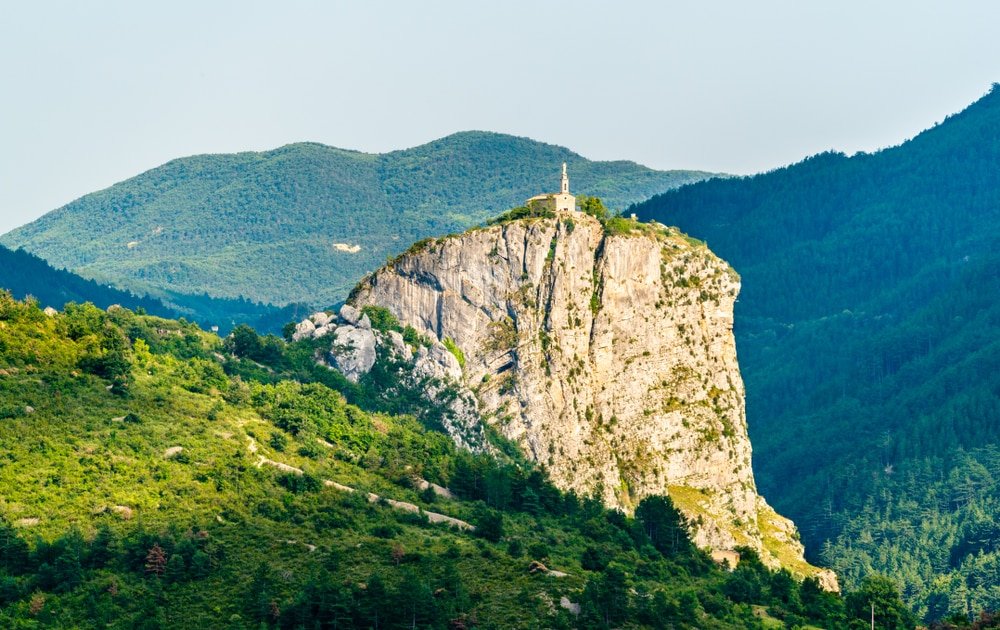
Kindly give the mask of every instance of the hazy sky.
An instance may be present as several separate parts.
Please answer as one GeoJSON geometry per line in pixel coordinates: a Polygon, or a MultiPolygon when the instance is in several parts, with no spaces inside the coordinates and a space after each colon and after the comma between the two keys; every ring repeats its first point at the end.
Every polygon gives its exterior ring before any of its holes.
{"type": "Polygon", "coordinates": [[[739,173],[763,171],[830,148],[853,152],[895,144],[967,105],[1000,79],[1000,2],[840,1],[625,2],[549,1],[250,2],[57,2],[0,0],[0,233],[72,200],[181,155],[267,149],[303,139],[374,152],[410,147],[459,130],[482,129],[522,135],[568,147],[591,159],[631,159],[656,168],[692,168],[739,173]]]}

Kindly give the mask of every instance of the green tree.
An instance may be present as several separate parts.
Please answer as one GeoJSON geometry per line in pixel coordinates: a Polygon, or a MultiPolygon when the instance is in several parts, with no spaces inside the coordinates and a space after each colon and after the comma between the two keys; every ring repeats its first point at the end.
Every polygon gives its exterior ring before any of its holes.
{"type": "Polygon", "coordinates": [[[192,577],[196,579],[205,577],[211,572],[211,557],[205,552],[201,550],[197,550],[193,555],[191,561],[191,568],[190,572],[192,577]]]}
{"type": "Polygon", "coordinates": [[[14,527],[0,520],[0,567],[6,574],[18,575],[28,570],[29,552],[28,544],[20,537],[14,527]]]}
{"type": "Polygon", "coordinates": [[[179,582],[187,578],[187,567],[183,556],[177,553],[170,555],[170,556],[165,568],[164,577],[169,583],[179,582]]]}
{"type": "Polygon", "coordinates": [[[261,348],[261,342],[257,333],[249,326],[245,324],[239,324],[232,331],[225,341],[224,346],[225,350],[236,356],[241,357],[254,359],[259,356],[261,348]]]}
{"type": "Polygon", "coordinates": [[[587,583],[582,597],[581,610],[582,621],[591,627],[610,628],[616,627],[629,617],[631,604],[629,594],[629,584],[624,571],[619,565],[612,563],[598,576],[590,578],[587,583]]]}
{"type": "Polygon", "coordinates": [[[540,514],[542,510],[542,506],[537,492],[530,487],[526,487],[522,495],[521,504],[521,508],[523,511],[536,516],[540,514]]]}
{"type": "Polygon", "coordinates": [[[389,615],[388,611],[391,606],[390,596],[380,575],[373,572],[369,577],[361,597],[360,611],[362,619],[374,629],[378,630],[386,625],[389,615]]]}
{"type": "Polygon", "coordinates": [[[680,512],[675,508],[671,498],[657,495],[644,498],[636,509],[635,516],[637,522],[641,525],[642,531],[650,540],[656,549],[665,555],[671,555],[688,552],[693,548],[688,535],[687,521],[680,512]]]}
{"type": "Polygon", "coordinates": [[[476,534],[480,537],[492,542],[497,542],[504,536],[504,529],[503,516],[501,512],[488,508],[482,508],[477,512],[476,527],[476,534]]]}
{"type": "Polygon", "coordinates": [[[912,630],[917,623],[913,614],[901,599],[896,583],[885,576],[871,575],[864,579],[859,589],[848,594],[846,600],[847,616],[853,627],[867,628],[866,622],[870,621],[873,607],[876,627],[881,630],[912,630]]]}
{"type": "Polygon", "coordinates": [[[414,628],[423,627],[434,622],[435,616],[435,605],[434,596],[429,586],[420,574],[410,568],[406,568],[394,598],[394,604],[397,608],[400,620],[407,628],[414,628]]]}
{"type": "Polygon", "coordinates": [[[608,219],[611,213],[605,206],[603,202],[600,198],[592,196],[579,196],[578,203],[581,211],[600,220],[608,219]]]}

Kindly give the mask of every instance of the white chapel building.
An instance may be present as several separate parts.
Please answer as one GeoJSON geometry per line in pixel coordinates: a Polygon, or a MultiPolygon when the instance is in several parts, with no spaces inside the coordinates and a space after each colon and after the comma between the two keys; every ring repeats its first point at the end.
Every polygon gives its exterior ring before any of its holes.
{"type": "Polygon", "coordinates": [[[567,173],[567,166],[564,162],[562,165],[562,171],[560,192],[556,193],[545,193],[538,195],[532,197],[526,201],[525,206],[532,207],[538,205],[550,206],[551,209],[557,211],[576,211],[576,198],[569,191],[569,181],[567,173]]]}

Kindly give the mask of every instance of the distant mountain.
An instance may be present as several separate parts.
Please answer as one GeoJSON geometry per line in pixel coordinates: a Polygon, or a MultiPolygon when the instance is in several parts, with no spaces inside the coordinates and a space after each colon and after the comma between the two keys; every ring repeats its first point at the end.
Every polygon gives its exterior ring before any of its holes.
{"type": "Polygon", "coordinates": [[[462,132],[415,148],[383,154],[368,154],[311,143],[293,144],[268,152],[197,156],[179,159],[98,192],[83,197],[0,238],[5,245],[23,248],[87,277],[160,296],[167,291],[277,303],[303,302],[321,307],[339,302],[363,275],[419,239],[465,229],[524,201],[530,195],[556,189],[561,162],[568,163],[574,193],[602,197],[608,205],[619,208],[676,186],[709,177],[708,173],[689,171],[659,172],[631,162],[592,162],[564,148],[517,137],[485,132],[462,132]]]}
{"type": "Polygon", "coordinates": [[[995,86],[983,99],[902,145],[872,154],[822,154],[783,169],[752,177],[702,182],[660,195],[631,209],[642,218],[663,221],[705,241],[743,276],[743,289],[736,310],[737,344],[747,388],[747,411],[759,485],[779,510],[800,524],[807,547],[815,554],[829,540],[822,559],[853,587],[864,574],[882,570],[903,581],[910,603],[929,620],[951,612],[1000,607],[1000,527],[990,526],[1000,514],[1000,275],[1000,87],[995,86]]]}
{"type": "Polygon", "coordinates": [[[168,294],[169,304],[152,297],[140,296],[86,279],[68,271],[54,268],[44,260],[21,249],[12,250],[0,245],[0,289],[5,289],[18,299],[34,297],[42,307],[50,306],[60,310],[68,302],[84,303],[89,301],[102,309],[115,304],[134,310],[139,309],[153,315],[172,318],[185,316],[199,322],[205,329],[218,325],[220,333],[225,334],[238,323],[247,323],[264,332],[278,332],[283,324],[302,315],[303,309],[294,305],[283,308],[257,303],[244,299],[216,299],[207,296],[168,294]]]}

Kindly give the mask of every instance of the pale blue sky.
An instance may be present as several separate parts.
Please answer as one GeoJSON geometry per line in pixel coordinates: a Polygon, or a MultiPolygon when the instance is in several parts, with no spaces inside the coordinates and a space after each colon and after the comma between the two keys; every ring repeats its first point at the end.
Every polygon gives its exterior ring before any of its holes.
{"type": "Polygon", "coordinates": [[[851,152],[893,145],[980,97],[1000,75],[1000,2],[851,1],[613,2],[562,1],[239,2],[0,2],[0,233],[67,202],[176,157],[198,153],[267,149],[303,139],[374,152],[413,146],[459,130],[482,129],[522,135],[567,146],[591,159],[630,159],[658,168],[692,168],[739,173],[763,171],[829,148],[851,152]]]}

